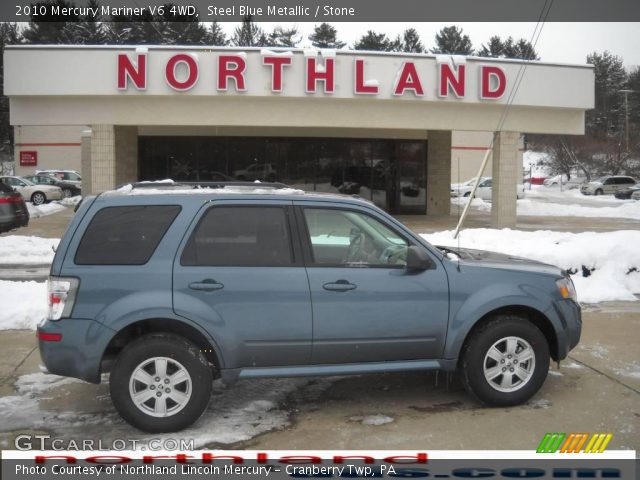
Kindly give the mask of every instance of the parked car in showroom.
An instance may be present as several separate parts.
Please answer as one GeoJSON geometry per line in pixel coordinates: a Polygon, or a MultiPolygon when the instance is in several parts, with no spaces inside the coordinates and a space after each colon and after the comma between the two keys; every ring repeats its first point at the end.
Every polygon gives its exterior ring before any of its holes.
{"type": "Polygon", "coordinates": [[[36,175],[43,174],[53,176],[61,180],[72,183],[82,189],[82,176],[76,171],[72,170],[50,169],[47,170],[36,170],[36,175]]]}
{"type": "Polygon", "coordinates": [[[0,234],[23,226],[27,226],[30,218],[27,207],[21,194],[15,191],[9,186],[0,181],[0,234]]]}
{"type": "Polygon", "coordinates": [[[615,192],[614,196],[618,199],[630,199],[632,198],[632,194],[637,191],[640,191],[640,183],[635,184],[629,187],[623,188],[622,188],[615,192]]]}
{"type": "Polygon", "coordinates": [[[76,182],[60,180],[56,177],[44,174],[35,175],[25,176],[23,178],[28,180],[37,185],[49,185],[58,187],[62,190],[64,197],[68,198],[74,196],[82,195],[81,187],[78,186],[76,182]]]}
{"type": "Polygon", "coordinates": [[[30,201],[34,205],[41,205],[49,202],[53,200],[61,200],[64,196],[62,189],[56,186],[48,185],[38,185],[24,178],[15,176],[2,176],[0,179],[1,182],[11,187],[22,195],[26,201],[30,201]]]}
{"type": "Polygon", "coordinates": [[[459,371],[466,390],[483,404],[504,407],[521,404],[537,393],[547,377],[550,360],[561,361],[578,343],[581,331],[581,309],[569,274],[555,266],[496,253],[434,246],[372,203],[359,198],[302,191],[283,186],[228,185],[194,189],[194,184],[147,184],[85,197],[56,250],[48,283],[49,311],[37,331],[41,357],[49,372],[99,383],[102,373],[109,372],[110,395],[117,410],[128,423],[147,432],[172,432],[188,427],[204,413],[211,398],[213,379],[219,377],[226,381],[271,377],[356,374],[426,370],[459,371]]]}
{"type": "MultiPolygon", "coordinates": [[[[480,198],[487,201],[491,201],[492,197],[492,177],[486,177],[481,180],[476,190],[475,197],[480,198]]],[[[475,179],[471,179],[455,189],[451,188],[451,197],[469,197],[471,193],[475,179]]],[[[525,197],[525,189],[523,184],[517,184],[516,198],[521,199],[525,197]]]]}
{"type": "Polygon", "coordinates": [[[583,195],[593,195],[614,194],[619,190],[627,188],[634,185],[638,182],[630,176],[604,176],[595,180],[582,185],[580,190],[583,195]]]}

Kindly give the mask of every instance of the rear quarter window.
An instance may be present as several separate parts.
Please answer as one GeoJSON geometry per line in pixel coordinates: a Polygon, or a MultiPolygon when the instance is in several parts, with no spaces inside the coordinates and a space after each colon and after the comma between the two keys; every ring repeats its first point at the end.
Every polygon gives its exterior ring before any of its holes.
{"type": "Polygon", "coordinates": [[[179,205],[152,205],[150,206],[137,206],[107,207],[102,209],[95,214],[84,233],[77,250],[74,261],[79,265],[141,265],[147,263],[167,231],[181,210],[179,205]]]}

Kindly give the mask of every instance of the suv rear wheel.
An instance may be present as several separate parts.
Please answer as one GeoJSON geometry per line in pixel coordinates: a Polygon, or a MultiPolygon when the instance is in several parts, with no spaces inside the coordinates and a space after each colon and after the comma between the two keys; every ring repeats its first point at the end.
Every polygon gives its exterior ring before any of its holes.
{"type": "Polygon", "coordinates": [[[181,337],[165,334],[150,334],[138,338],[124,348],[117,358],[110,375],[110,391],[112,400],[119,413],[128,423],[141,430],[153,433],[178,431],[191,425],[201,416],[209,403],[212,387],[212,372],[205,358],[197,347],[181,337]]]}
{"type": "Polygon", "coordinates": [[[493,406],[510,406],[523,403],[533,396],[541,387],[548,373],[550,358],[549,346],[544,334],[534,325],[526,319],[509,315],[502,315],[494,318],[474,332],[464,347],[461,360],[461,370],[464,387],[474,396],[483,403],[493,406]]]}

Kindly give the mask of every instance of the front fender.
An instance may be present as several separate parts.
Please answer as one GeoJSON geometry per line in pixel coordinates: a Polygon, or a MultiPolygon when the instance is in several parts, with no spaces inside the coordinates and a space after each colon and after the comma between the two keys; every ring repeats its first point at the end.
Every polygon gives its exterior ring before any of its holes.
{"type": "MultiPolygon", "coordinates": [[[[505,307],[526,307],[532,309],[549,318],[546,313],[553,303],[553,299],[545,290],[530,284],[492,283],[464,298],[457,298],[453,292],[451,298],[451,320],[444,353],[444,359],[457,359],[467,336],[471,330],[483,317],[492,312],[505,307]]],[[[560,326],[556,324],[558,319],[550,319],[556,332],[560,331],[560,326]]]]}

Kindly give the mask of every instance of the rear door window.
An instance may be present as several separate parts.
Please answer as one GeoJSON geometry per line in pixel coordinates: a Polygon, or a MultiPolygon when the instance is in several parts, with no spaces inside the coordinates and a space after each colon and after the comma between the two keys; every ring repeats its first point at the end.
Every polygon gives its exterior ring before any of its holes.
{"type": "Polygon", "coordinates": [[[156,248],[180,211],[181,207],[177,205],[153,205],[145,206],[106,207],[96,213],[86,230],[81,240],[75,256],[75,263],[79,265],[142,265],[148,262],[156,248]]]}
{"type": "Polygon", "coordinates": [[[217,206],[209,209],[203,216],[188,241],[181,257],[181,265],[188,266],[290,266],[294,264],[292,244],[287,212],[283,206],[217,206]]]}

